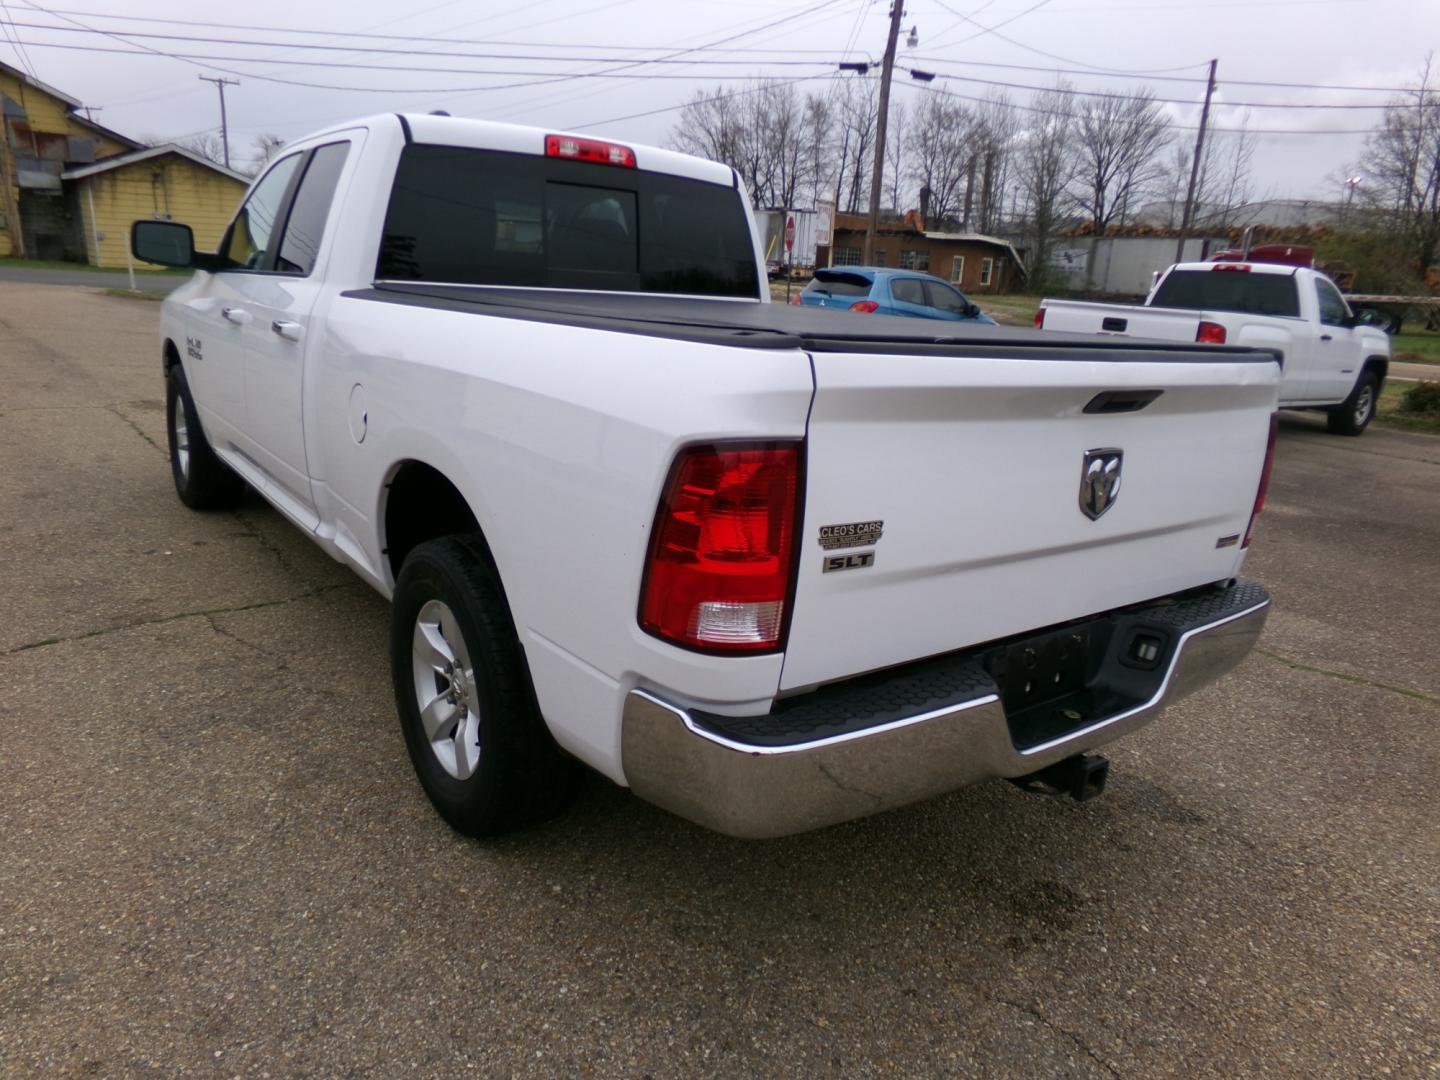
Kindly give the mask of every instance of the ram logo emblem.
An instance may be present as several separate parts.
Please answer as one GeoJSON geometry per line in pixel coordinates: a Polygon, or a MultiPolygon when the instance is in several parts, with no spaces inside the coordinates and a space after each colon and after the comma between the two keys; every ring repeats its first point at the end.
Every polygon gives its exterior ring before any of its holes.
{"type": "Polygon", "coordinates": [[[1097,519],[1112,507],[1120,492],[1123,451],[1118,448],[1102,448],[1085,451],[1079,493],[1079,505],[1082,512],[1092,520],[1097,519]]]}

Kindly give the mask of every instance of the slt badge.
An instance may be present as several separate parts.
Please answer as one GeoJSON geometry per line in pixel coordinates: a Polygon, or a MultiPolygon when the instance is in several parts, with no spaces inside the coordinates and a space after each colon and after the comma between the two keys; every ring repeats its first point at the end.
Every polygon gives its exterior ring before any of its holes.
{"type": "Polygon", "coordinates": [[[1112,507],[1120,491],[1123,450],[1118,448],[1102,448],[1085,451],[1079,493],[1079,505],[1082,512],[1092,520],[1097,519],[1112,507]]]}

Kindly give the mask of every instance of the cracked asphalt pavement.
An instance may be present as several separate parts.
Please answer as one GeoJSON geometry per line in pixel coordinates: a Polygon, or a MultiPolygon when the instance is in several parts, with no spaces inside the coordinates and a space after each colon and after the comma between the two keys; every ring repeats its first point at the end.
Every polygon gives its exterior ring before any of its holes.
{"type": "Polygon", "coordinates": [[[1042,799],[998,782],[816,834],[763,843],[732,841],[689,826],[593,776],[569,815],[503,842],[471,843],[446,830],[413,781],[391,702],[385,643],[386,604],[257,500],[235,513],[192,514],[175,500],[165,460],[156,306],[60,286],[0,284],[0,1047],[3,1076],[456,1076],[917,1076],[1032,1077],[1436,1076],[1440,1063],[1440,438],[1376,430],[1357,440],[1332,437],[1308,414],[1283,418],[1274,483],[1247,572],[1271,588],[1276,604],[1259,650],[1230,677],[1114,747],[1107,795],[1084,805],[1042,799]]]}

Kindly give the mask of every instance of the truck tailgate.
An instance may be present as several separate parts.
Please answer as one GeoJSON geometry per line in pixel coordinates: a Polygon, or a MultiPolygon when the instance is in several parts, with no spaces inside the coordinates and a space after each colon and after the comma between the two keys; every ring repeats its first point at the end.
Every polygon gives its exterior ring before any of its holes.
{"type": "Polygon", "coordinates": [[[797,585],[780,689],[795,690],[1152,599],[1235,575],[1260,476],[1280,372],[1272,356],[1264,353],[1215,355],[1197,349],[1107,354],[1101,346],[1089,360],[1082,349],[1016,350],[1013,355],[935,349],[928,355],[813,350],[816,391],[808,431],[806,491],[797,585]],[[1120,485],[1110,503],[1093,518],[1082,509],[1082,479],[1090,451],[1118,451],[1120,485]],[[1133,391],[1162,391],[1138,409],[1133,391]]]}
{"type": "Polygon", "coordinates": [[[1051,331],[1122,335],[1160,340],[1195,342],[1198,325],[1206,315],[1198,311],[1154,308],[1138,305],[1123,305],[1046,299],[1043,305],[1044,311],[1043,329],[1051,331]]]}

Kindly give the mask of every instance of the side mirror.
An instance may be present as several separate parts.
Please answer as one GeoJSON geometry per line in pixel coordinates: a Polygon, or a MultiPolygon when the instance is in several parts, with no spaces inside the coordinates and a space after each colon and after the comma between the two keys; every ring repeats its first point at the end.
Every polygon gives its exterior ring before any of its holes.
{"type": "Polygon", "coordinates": [[[981,309],[975,303],[969,303],[966,308],[964,313],[967,318],[973,319],[977,317],[981,314],[981,309]]]}
{"type": "Polygon", "coordinates": [[[131,251],[135,258],[142,261],[167,266],[187,268],[196,265],[193,234],[189,226],[172,222],[149,220],[141,220],[133,222],[131,232],[131,251]]]}

